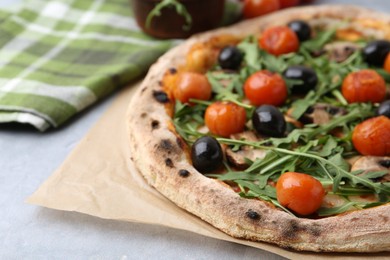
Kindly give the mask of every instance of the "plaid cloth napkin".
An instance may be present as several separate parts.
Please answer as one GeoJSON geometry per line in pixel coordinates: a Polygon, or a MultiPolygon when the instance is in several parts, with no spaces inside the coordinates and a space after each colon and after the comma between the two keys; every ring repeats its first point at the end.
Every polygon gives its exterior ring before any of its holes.
{"type": "Polygon", "coordinates": [[[137,26],[132,16],[129,0],[26,0],[18,12],[14,13],[0,12],[0,122],[17,122],[31,124],[42,131],[52,127],[58,127],[75,114],[110,93],[116,88],[121,86],[142,75],[157,58],[172,46],[173,42],[154,39],[143,34],[137,26]]]}

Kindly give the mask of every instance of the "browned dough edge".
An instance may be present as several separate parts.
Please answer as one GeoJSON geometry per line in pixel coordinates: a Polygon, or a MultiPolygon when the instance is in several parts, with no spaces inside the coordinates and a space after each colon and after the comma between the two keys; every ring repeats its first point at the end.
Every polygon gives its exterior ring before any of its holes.
{"type": "Polygon", "coordinates": [[[303,19],[308,20],[312,18],[327,17],[346,19],[373,18],[390,24],[390,16],[354,6],[344,5],[336,6],[314,6],[289,9],[256,19],[245,21],[231,27],[219,29],[194,36],[165,54],[152,67],[134,96],[128,109],[126,117],[132,160],[139,171],[151,185],[171,201],[219,229],[234,237],[257,241],[263,241],[273,243],[285,248],[309,251],[350,252],[371,252],[390,251],[390,204],[382,206],[341,215],[317,220],[294,217],[283,211],[276,209],[270,204],[258,200],[242,198],[232,190],[212,179],[206,177],[194,169],[184,153],[185,145],[181,138],[169,129],[172,125],[172,120],[166,113],[163,103],[157,102],[153,95],[154,91],[162,91],[159,81],[168,69],[185,63],[184,57],[190,46],[196,42],[203,41],[215,35],[226,33],[241,35],[258,33],[269,25],[284,24],[293,19],[303,19]],[[179,174],[180,170],[188,171],[188,176],[184,177],[179,174]],[[250,214],[252,218],[248,217],[247,211],[257,212],[250,214]]]}

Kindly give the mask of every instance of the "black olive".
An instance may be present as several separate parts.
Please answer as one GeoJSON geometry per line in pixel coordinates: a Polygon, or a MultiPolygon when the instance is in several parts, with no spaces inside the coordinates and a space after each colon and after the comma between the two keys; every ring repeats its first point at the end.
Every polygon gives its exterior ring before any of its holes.
{"type": "Polygon", "coordinates": [[[387,117],[390,118],[390,100],[385,100],[387,101],[382,102],[378,109],[377,110],[377,115],[381,116],[382,115],[387,117]]]}
{"type": "Polygon", "coordinates": [[[366,46],[363,50],[363,56],[365,61],[370,65],[381,67],[383,66],[385,59],[387,55],[390,51],[390,42],[385,40],[374,40],[376,41],[372,41],[366,45],[366,46]]]}
{"type": "Polygon", "coordinates": [[[263,105],[256,108],[252,116],[252,120],[253,126],[258,133],[261,134],[274,137],[282,137],[286,130],[286,122],[282,113],[275,106],[269,105],[263,105]]]}
{"type": "Polygon", "coordinates": [[[318,78],[316,72],[312,69],[308,68],[304,66],[294,65],[296,66],[291,66],[286,69],[283,73],[283,76],[287,79],[295,80],[299,80],[303,82],[302,83],[294,84],[292,86],[292,90],[291,88],[292,93],[304,94],[311,90],[315,88],[318,82],[318,78]]]}
{"type": "Polygon", "coordinates": [[[288,23],[288,27],[295,32],[299,40],[300,41],[302,42],[307,40],[311,38],[311,28],[307,22],[300,20],[295,20],[288,23]]]}
{"type": "Polygon", "coordinates": [[[196,140],[196,141],[192,146],[191,156],[193,165],[199,172],[204,173],[210,172],[218,168],[222,165],[223,155],[221,147],[217,140],[214,138],[209,136],[205,136],[196,140]]]}
{"type": "Polygon", "coordinates": [[[227,46],[220,51],[218,59],[219,64],[221,68],[226,69],[235,70],[239,68],[243,59],[243,54],[237,47],[231,46],[227,46]]]}
{"type": "Polygon", "coordinates": [[[379,164],[383,167],[388,168],[390,168],[390,160],[382,160],[380,162],[379,160],[379,164]]]}

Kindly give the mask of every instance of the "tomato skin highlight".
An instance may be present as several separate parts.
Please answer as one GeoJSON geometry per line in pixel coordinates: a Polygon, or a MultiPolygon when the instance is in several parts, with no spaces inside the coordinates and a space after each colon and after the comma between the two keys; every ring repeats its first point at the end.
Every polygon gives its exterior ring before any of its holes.
{"type": "Polygon", "coordinates": [[[256,17],[270,13],[279,10],[280,8],[279,0],[244,0],[243,7],[243,14],[244,18],[248,19],[256,17]]]}
{"type": "Polygon", "coordinates": [[[359,71],[348,74],[344,80],[342,86],[342,93],[344,97],[349,103],[362,102],[371,102],[376,103],[381,102],[385,99],[386,95],[386,84],[384,80],[376,71],[368,69],[364,69],[359,71]]]}
{"type": "Polygon", "coordinates": [[[189,101],[190,99],[209,100],[211,96],[212,88],[206,76],[202,74],[193,72],[182,72],[177,76],[175,88],[173,92],[175,99],[176,99],[183,103],[187,103],[191,104],[189,101]]]}
{"type": "Polygon", "coordinates": [[[212,104],[206,109],[205,116],[205,122],[211,133],[217,135],[224,137],[228,137],[232,134],[239,133],[243,131],[245,127],[246,119],[246,112],[244,108],[235,104],[231,102],[219,102],[219,101],[212,104]]]}
{"type": "Polygon", "coordinates": [[[298,37],[294,31],[287,26],[274,26],[276,27],[271,27],[265,30],[258,40],[258,43],[260,47],[267,51],[267,52],[276,56],[293,52],[295,52],[299,49],[300,43],[298,37]]]}
{"type": "Polygon", "coordinates": [[[307,174],[300,173],[294,172],[286,172],[281,175],[276,185],[276,189],[277,199],[281,205],[295,212],[300,215],[309,215],[313,213],[320,208],[322,202],[325,195],[325,190],[320,182],[311,176],[307,174]]]}
{"type": "Polygon", "coordinates": [[[244,91],[246,96],[254,106],[266,105],[264,104],[270,105],[279,106],[283,104],[287,98],[288,93],[286,84],[282,77],[279,74],[271,72],[267,70],[261,70],[253,74],[245,81],[244,86],[244,91]]]}
{"type": "Polygon", "coordinates": [[[390,155],[390,119],[385,116],[380,116],[368,119],[359,124],[354,128],[352,136],[352,141],[355,148],[360,154],[365,155],[382,156],[386,156],[390,155]]]}
{"type": "Polygon", "coordinates": [[[390,72],[390,51],[386,57],[384,64],[384,70],[386,70],[389,74],[390,72]]]}

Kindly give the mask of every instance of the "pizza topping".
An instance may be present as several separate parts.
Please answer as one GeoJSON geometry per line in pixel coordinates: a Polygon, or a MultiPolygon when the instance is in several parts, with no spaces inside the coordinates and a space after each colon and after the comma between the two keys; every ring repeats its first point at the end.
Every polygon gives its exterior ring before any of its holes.
{"type": "Polygon", "coordinates": [[[204,173],[210,172],[216,170],[222,165],[223,155],[221,146],[215,138],[209,136],[205,136],[196,140],[196,142],[192,145],[191,156],[193,165],[199,172],[204,173]]]}
{"type": "Polygon", "coordinates": [[[390,157],[368,156],[363,156],[357,160],[352,166],[352,171],[360,171],[358,170],[364,171],[359,175],[366,175],[370,176],[370,178],[376,181],[385,182],[389,182],[390,180],[390,157]],[[386,165],[386,161],[387,163],[389,165],[386,165]]]}
{"type": "MultiPolygon", "coordinates": [[[[364,39],[350,45],[336,42],[338,27],[334,22],[333,27],[325,29],[324,25],[312,26],[312,37],[303,42],[299,43],[296,51],[283,54],[271,53],[261,45],[261,40],[266,34],[262,34],[260,38],[249,36],[240,41],[228,42],[218,45],[211,39],[213,53],[221,53],[225,47],[233,52],[237,50],[242,54],[242,59],[236,69],[224,69],[217,57],[204,74],[211,86],[212,95],[209,100],[190,99],[191,104],[176,99],[174,122],[177,131],[189,145],[199,138],[206,135],[214,135],[223,148],[227,161],[219,164],[212,170],[203,170],[194,165],[200,172],[231,185],[243,198],[258,198],[269,202],[291,214],[302,214],[293,209],[284,207],[277,199],[275,185],[285,172],[304,172],[320,182],[327,190],[326,200],[312,217],[329,216],[351,210],[379,205],[390,201],[390,187],[388,182],[377,182],[371,176],[380,176],[378,172],[362,174],[363,170],[351,170],[350,157],[358,155],[360,149],[355,149],[352,140],[353,130],[361,121],[374,116],[378,106],[377,101],[370,92],[382,92],[383,80],[390,82],[390,75],[385,70],[371,66],[364,61],[363,52],[357,50],[364,47],[364,39]],[[241,131],[250,131],[260,134],[261,138],[247,138],[239,133],[231,135],[214,130],[221,126],[228,125],[236,127],[238,123],[227,117],[218,123],[218,117],[208,119],[208,108],[218,107],[217,111],[226,104],[238,107],[241,115],[252,115],[252,120],[242,120],[244,125],[241,131]],[[357,89],[370,99],[349,104],[348,92],[353,92],[357,89]],[[296,86],[314,81],[318,80],[302,93],[297,93],[296,86]],[[329,59],[329,54],[337,50],[344,55],[343,59],[329,59]],[[347,80],[352,75],[365,74],[368,70],[369,78],[347,80]],[[297,68],[304,77],[290,76],[287,71],[297,68]],[[328,203],[331,196],[341,198],[336,204],[328,203]],[[344,80],[347,87],[346,95],[342,87],[344,80]],[[371,199],[360,199],[363,195],[371,199]]],[[[386,143],[387,134],[381,134],[382,138],[380,142],[386,143]]],[[[211,47],[210,43],[206,42],[202,44],[211,47]]]]}
{"type": "Polygon", "coordinates": [[[286,26],[277,26],[275,27],[271,27],[265,30],[261,36],[258,40],[260,46],[269,53],[277,56],[288,53],[295,52],[299,49],[299,40],[297,34],[293,30],[286,26]]]}
{"type": "Polygon", "coordinates": [[[343,62],[349,58],[354,52],[360,48],[358,44],[349,42],[336,42],[328,44],[324,47],[325,52],[326,51],[327,51],[329,59],[332,61],[341,62],[343,62]]]}
{"type": "Polygon", "coordinates": [[[277,199],[281,205],[288,208],[301,215],[309,215],[313,213],[320,208],[322,202],[325,195],[325,191],[321,183],[310,175],[294,172],[287,172],[282,174],[276,184],[276,189],[277,199]]]}
{"type": "Polygon", "coordinates": [[[253,220],[258,220],[262,217],[257,212],[252,210],[253,209],[249,209],[246,213],[246,216],[253,220]]]}
{"type": "Polygon", "coordinates": [[[378,108],[377,111],[377,115],[382,115],[387,117],[390,118],[390,100],[385,100],[387,101],[382,102],[378,108]]]}
{"type": "Polygon", "coordinates": [[[180,170],[179,171],[179,175],[184,178],[188,177],[190,174],[190,172],[188,170],[182,169],[180,170]]]}
{"type": "Polygon", "coordinates": [[[233,134],[242,132],[244,130],[246,121],[246,112],[244,108],[234,103],[230,102],[215,102],[209,106],[206,110],[205,115],[205,123],[208,128],[212,134],[218,135],[224,137],[228,137],[233,134]]]}
{"type": "Polygon", "coordinates": [[[389,52],[386,57],[385,62],[383,67],[385,68],[383,69],[389,73],[390,73],[390,52],[389,52]]]}
{"type": "Polygon", "coordinates": [[[382,67],[384,64],[386,56],[387,56],[390,51],[390,42],[385,40],[377,40],[370,42],[363,50],[363,56],[365,60],[368,64],[373,65],[378,67],[382,67]]]}
{"type": "Polygon", "coordinates": [[[302,20],[295,20],[288,23],[288,27],[295,32],[300,42],[306,41],[307,40],[311,38],[312,31],[311,28],[308,23],[302,20]]]}
{"type": "Polygon", "coordinates": [[[262,105],[256,109],[252,115],[252,121],[254,129],[260,134],[268,136],[276,137],[280,137],[284,136],[286,129],[286,122],[283,115],[276,107],[269,105],[262,105]]]}
{"type": "Polygon", "coordinates": [[[287,88],[286,84],[283,79],[279,74],[266,70],[261,70],[253,74],[245,81],[244,88],[245,95],[249,99],[252,104],[257,106],[265,104],[277,106],[282,105],[285,101],[288,95],[287,88]]]}
{"type": "Polygon", "coordinates": [[[208,100],[211,96],[211,86],[206,76],[202,74],[193,72],[181,72],[178,76],[176,83],[176,86],[173,93],[175,98],[183,103],[190,103],[190,99],[208,100]]]}
{"type": "Polygon", "coordinates": [[[353,144],[356,150],[358,150],[360,154],[366,155],[385,156],[390,155],[390,119],[384,116],[381,116],[372,118],[366,120],[356,126],[353,132],[352,139],[353,144]]]}
{"type": "Polygon", "coordinates": [[[386,84],[383,78],[374,70],[365,69],[360,71],[349,73],[344,80],[342,86],[342,93],[344,97],[349,103],[360,102],[371,102],[375,103],[377,102],[381,102],[385,99],[386,93],[386,84]]]}
{"type": "Polygon", "coordinates": [[[220,51],[218,58],[218,62],[222,69],[224,69],[235,70],[239,68],[243,59],[243,55],[242,53],[237,47],[233,46],[227,46],[220,51]]]}
{"type": "Polygon", "coordinates": [[[300,81],[302,83],[298,83],[292,84],[291,89],[292,93],[297,93],[304,94],[311,90],[315,89],[316,86],[318,82],[318,78],[316,72],[312,69],[304,66],[298,65],[288,67],[283,73],[283,76],[288,79],[300,81]]]}

